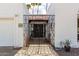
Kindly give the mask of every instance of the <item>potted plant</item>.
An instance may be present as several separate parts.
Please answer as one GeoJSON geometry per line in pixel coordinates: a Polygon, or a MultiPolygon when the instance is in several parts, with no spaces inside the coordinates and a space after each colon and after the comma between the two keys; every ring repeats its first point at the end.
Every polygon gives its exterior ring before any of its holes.
{"type": "Polygon", "coordinates": [[[70,46],[70,40],[66,40],[64,43],[64,49],[66,52],[70,52],[71,47],[70,46]]]}

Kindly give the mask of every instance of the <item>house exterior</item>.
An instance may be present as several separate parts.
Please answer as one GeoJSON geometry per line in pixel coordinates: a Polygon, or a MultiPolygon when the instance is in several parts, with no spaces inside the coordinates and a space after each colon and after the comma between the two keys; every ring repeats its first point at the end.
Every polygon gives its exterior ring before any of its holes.
{"type": "MultiPolygon", "coordinates": [[[[28,17],[26,16],[31,16],[28,11],[28,9],[27,9],[25,4],[17,3],[15,3],[11,4],[13,3],[8,4],[6,3],[2,3],[4,4],[0,4],[0,8],[1,6],[0,11],[0,46],[8,46],[19,47],[23,47],[25,44],[28,38],[27,38],[29,34],[28,35],[28,27],[29,29],[28,24],[29,26],[28,21],[28,17]],[[24,24],[25,20],[26,18],[26,22],[27,22],[25,26],[23,26],[25,23],[24,24]],[[25,34],[24,29],[26,29],[27,29],[25,34]],[[26,28],[25,27],[26,25],[26,28]]],[[[47,11],[47,14],[42,16],[45,16],[43,17],[51,15],[55,17],[54,18],[50,17],[50,19],[48,19],[48,21],[51,26],[51,24],[55,25],[52,27],[54,30],[52,34],[52,32],[53,31],[49,30],[47,31],[49,32],[51,36],[50,35],[51,43],[51,44],[55,46],[56,47],[61,47],[60,44],[60,42],[66,40],[66,39],[71,40],[71,47],[74,48],[79,48],[79,43],[77,35],[78,34],[77,30],[78,26],[77,28],[77,23],[79,16],[78,17],[79,10],[78,12],[79,8],[79,4],[68,4],[62,3],[64,4],[58,4],[54,3],[50,5],[47,11]],[[54,20],[53,22],[51,21],[52,19],[54,20]],[[53,36],[53,33],[55,33],[54,34],[53,36]]],[[[40,16],[42,15],[38,15],[39,17],[36,18],[38,19],[40,16]]],[[[32,15],[33,17],[37,15],[33,15],[32,15]]],[[[47,35],[48,37],[48,34],[47,35]]]]}
{"type": "Polygon", "coordinates": [[[78,38],[77,38],[77,22],[78,20],[77,19],[78,19],[78,14],[79,12],[78,11],[79,10],[79,6],[78,6],[79,4],[73,4],[73,3],[70,4],[70,3],[68,4],[68,3],[61,3],[61,4],[60,3],[59,4],[53,4],[49,7],[48,14],[55,14],[55,47],[60,47],[60,41],[63,41],[67,39],[71,40],[71,45],[73,48],[78,48],[79,46],[78,38]],[[51,11],[52,11],[52,12],[51,11]],[[53,11],[54,11],[54,12],[53,11]],[[53,12],[53,13],[52,13],[53,12]]]}
{"type": "Polygon", "coordinates": [[[27,9],[24,8],[26,7],[25,4],[15,3],[11,4],[13,3],[4,3],[0,4],[1,9],[0,7],[0,28],[1,26],[0,33],[0,46],[8,46],[21,47],[23,46],[23,28],[18,28],[18,23],[23,23],[23,14],[27,14],[27,12],[28,14],[27,9]]]}

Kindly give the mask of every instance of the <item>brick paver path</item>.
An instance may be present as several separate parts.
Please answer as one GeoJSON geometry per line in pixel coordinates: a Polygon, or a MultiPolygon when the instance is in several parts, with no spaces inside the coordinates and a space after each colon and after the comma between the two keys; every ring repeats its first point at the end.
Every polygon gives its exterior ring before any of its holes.
{"type": "Polygon", "coordinates": [[[31,40],[29,44],[29,47],[26,47],[19,50],[15,55],[16,56],[26,56],[24,55],[31,56],[48,56],[57,55],[54,50],[52,50],[51,46],[46,40],[42,39],[33,39],[35,40],[31,40]]]}
{"type": "Polygon", "coordinates": [[[31,42],[30,40],[29,47],[26,47],[18,49],[14,49],[6,48],[7,49],[3,48],[0,48],[0,56],[79,56],[79,48],[71,48],[71,51],[69,52],[65,52],[64,50],[60,50],[54,49],[53,48],[46,40],[32,40],[31,42]]]}

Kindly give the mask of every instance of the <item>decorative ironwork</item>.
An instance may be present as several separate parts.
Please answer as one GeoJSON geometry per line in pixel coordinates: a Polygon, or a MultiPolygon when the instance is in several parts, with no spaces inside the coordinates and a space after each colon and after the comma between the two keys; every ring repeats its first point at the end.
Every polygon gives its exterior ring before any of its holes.
{"type": "MultiPolygon", "coordinates": [[[[24,34],[26,34],[30,36],[31,35],[30,31],[32,31],[28,28],[31,26],[29,22],[29,21],[33,19],[34,21],[35,17],[37,21],[37,18],[41,18],[38,20],[42,20],[41,21],[46,19],[47,23],[46,28],[46,37],[52,41],[52,42],[54,46],[55,34],[55,15],[24,15],[23,19],[24,17],[24,34]],[[29,18],[30,17],[32,18],[29,18]],[[44,18],[43,19],[43,17],[44,17],[44,18]]],[[[25,41],[26,43],[26,40],[25,41]]]]}

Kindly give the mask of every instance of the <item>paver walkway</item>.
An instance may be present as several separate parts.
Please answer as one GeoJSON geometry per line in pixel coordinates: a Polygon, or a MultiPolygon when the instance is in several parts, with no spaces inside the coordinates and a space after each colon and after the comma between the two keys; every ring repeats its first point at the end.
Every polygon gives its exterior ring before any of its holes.
{"type": "Polygon", "coordinates": [[[15,56],[26,56],[24,55],[31,56],[49,56],[56,55],[55,51],[53,50],[52,50],[51,46],[46,40],[42,39],[33,39],[35,40],[31,40],[29,44],[29,47],[27,47],[23,48],[16,53],[15,56]]]}
{"type": "Polygon", "coordinates": [[[18,49],[14,49],[7,47],[9,48],[1,48],[0,46],[0,56],[79,56],[79,48],[72,48],[70,52],[66,52],[63,50],[56,50],[52,48],[54,47],[50,47],[52,46],[46,41],[40,40],[34,40],[30,41],[29,45],[30,43],[29,47],[26,47],[18,49]]]}

